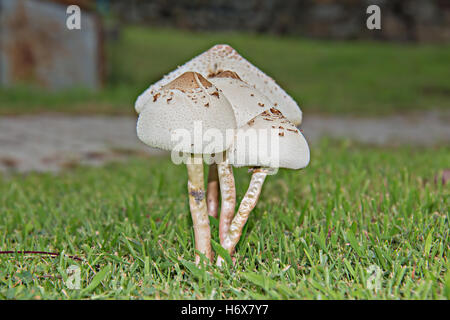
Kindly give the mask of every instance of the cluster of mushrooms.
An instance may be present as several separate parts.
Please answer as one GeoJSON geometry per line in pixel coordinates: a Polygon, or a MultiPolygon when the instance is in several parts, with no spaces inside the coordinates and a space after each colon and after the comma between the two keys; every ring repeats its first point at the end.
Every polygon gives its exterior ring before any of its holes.
{"type": "MultiPolygon", "coordinates": [[[[149,146],[187,155],[186,160],[188,175],[189,204],[193,222],[197,265],[201,260],[199,253],[203,254],[208,260],[213,261],[209,215],[217,218],[219,209],[219,195],[221,199],[219,222],[220,245],[232,256],[239,240],[250,213],[256,205],[266,176],[275,172],[279,168],[300,169],[306,167],[310,158],[308,144],[298,128],[302,120],[302,113],[296,102],[272,79],[241,56],[230,45],[216,45],[170,73],[152,85],[138,97],[134,107],[139,115],[137,123],[137,134],[140,140],[149,146]],[[277,138],[276,154],[260,152],[261,142],[255,144],[237,143],[245,139],[250,130],[263,130],[274,134],[277,138]],[[233,167],[248,167],[252,175],[248,189],[235,215],[236,195],[233,167]],[[225,138],[221,141],[207,141],[199,135],[196,124],[201,123],[202,130],[214,130],[225,138]],[[187,135],[189,143],[180,144],[173,138],[174,132],[180,129],[187,135]],[[210,163],[208,176],[207,191],[205,192],[203,161],[210,163]]],[[[224,262],[224,258],[218,255],[216,263],[220,267],[224,262]]]]}

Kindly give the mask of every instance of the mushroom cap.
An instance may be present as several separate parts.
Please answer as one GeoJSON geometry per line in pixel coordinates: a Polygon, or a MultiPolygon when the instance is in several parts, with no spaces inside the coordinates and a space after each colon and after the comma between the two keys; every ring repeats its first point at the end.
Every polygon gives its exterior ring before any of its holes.
{"type": "Polygon", "coordinates": [[[231,164],[237,167],[248,166],[256,166],[278,168],[299,169],[307,166],[310,159],[310,151],[306,140],[299,130],[293,123],[286,119],[280,111],[272,107],[270,110],[263,112],[251,120],[244,126],[236,130],[235,137],[233,144],[228,151],[228,159],[231,164]]]}
{"type": "Polygon", "coordinates": [[[237,127],[239,128],[243,126],[249,121],[264,111],[268,110],[274,106],[270,101],[270,100],[256,89],[242,80],[237,73],[230,71],[224,71],[213,75],[215,76],[208,78],[212,83],[221,89],[231,104],[233,108],[235,115],[237,127]]]}
{"type": "Polygon", "coordinates": [[[231,46],[224,44],[218,44],[201,54],[195,57],[186,63],[170,73],[151,86],[139,96],[135,104],[136,111],[140,113],[148,101],[153,95],[157,91],[163,86],[185,72],[190,71],[194,71],[199,73],[208,78],[221,71],[228,70],[235,72],[246,82],[264,94],[285,116],[289,120],[296,125],[300,124],[302,120],[302,113],[298,105],[293,98],[288,95],[274,80],[237,53],[231,46]]]}
{"type": "Polygon", "coordinates": [[[210,154],[222,152],[230,146],[232,139],[227,138],[227,132],[236,128],[236,123],[232,106],[219,89],[199,74],[194,72],[186,72],[161,88],[152,97],[140,114],[137,123],[137,134],[140,140],[149,146],[171,151],[200,154],[210,154]]]}

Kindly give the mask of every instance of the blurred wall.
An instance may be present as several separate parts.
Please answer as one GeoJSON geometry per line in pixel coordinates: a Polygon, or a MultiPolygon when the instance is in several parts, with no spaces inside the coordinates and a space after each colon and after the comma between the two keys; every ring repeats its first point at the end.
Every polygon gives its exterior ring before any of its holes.
{"type": "Polygon", "coordinates": [[[85,87],[94,89],[101,86],[103,79],[103,47],[100,23],[94,13],[83,8],[81,12],[81,30],[68,30],[66,23],[68,16],[66,10],[68,5],[64,1],[28,0],[0,0],[0,85],[32,84],[51,89],[59,89],[71,87],[85,87]]]}
{"type": "Polygon", "coordinates": [[[109,8],[125,22],[142,23],[159,26],[168,26],[196,30],[233,30],[302,35],[312,37],[340,39],[350,39],[367,38],[397,41],[450,42],[450,0],[264,0],[127,0],[109,0],[109,8]],[[370,31],[366,28],[366,8],[373,3],[380,6],[381,10],[382,30],[370,31]]]}

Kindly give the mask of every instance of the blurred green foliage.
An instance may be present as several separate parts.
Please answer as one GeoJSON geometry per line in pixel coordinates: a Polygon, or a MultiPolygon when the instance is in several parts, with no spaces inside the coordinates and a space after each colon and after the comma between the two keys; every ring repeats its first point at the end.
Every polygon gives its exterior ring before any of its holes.
{"type": "Polygon", "coordinates": [[[375,115],[399,112],[450,107],[450,45],[421,45],[374,42],[347,42],[308,40],[303,38],[233,33],[195,33],[163,29],[152,29],[140,27],[127,27],[122,29],[118,40],[107,42],[107,84],[99,93],[78,89],[55,93],[24,87],[10,89],[0,88],[0,114],[43,111],[93,113],[134,113],[133,107],[136,97],[151,84],[173,69],[217,43],[228,43],[246,58],[271,76],[298,101],[304,112],[349,113],[375,115]]]}

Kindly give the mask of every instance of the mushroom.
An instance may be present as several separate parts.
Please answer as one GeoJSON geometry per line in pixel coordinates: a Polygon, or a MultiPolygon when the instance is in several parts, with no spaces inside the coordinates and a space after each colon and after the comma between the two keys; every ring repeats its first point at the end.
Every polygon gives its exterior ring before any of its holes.
{"type": "MultiPolygon", "coordinates": [[[[163,86],[153,94],[153,98],[147,101],[145,106],[141,109],[137,123],[137,134],[140,140],[149,146],[172,151],[172,161],[182,153],[187,166],[188,176],[189,204],[192,217],[195,237],[195,246],[197,250],[211,260],[212,253],[210,240],[211,236],[204,188],[203,167],[203,156],[207,155],[220,154],[228,148],[232,141],[226,141],[227,130],[237,128],[232,107],[223,94],[209,81],[199,74],[194,72],[186,72],[163,86]],[[206,143],[203,133],[212,130],[216,133],[215,139],[209,139],[206,143]]],[[[196,263],[200,263],[200,256],[196,253],[196,263]]]]}
{"type": "Polygon", "coordinates": [[[218,44],[187,62],[152,85],[140,95],[136,102],[135,107],[138,112],[145,106],[147,101],[151,99],[154,93],[160,88],[174,79],[183,73],[189,71],[194,71],[199,73],[206,77],[214,75],[222,71],[229,70],[238,73],[241,79],[249,84],[262,93],[271,101],[274,106],[280,110],[287,119],[297,126],[302,122],[302,113],[298,105],[293,98],[288,95],[274,80],[244,58],[235,51],[231,46],[224,44],[218,44]]]}
{"type": "Polygon", "coordinates": [[[209,76],[208,80],[221,89],[232,105],[236,119],[236,123],[238,128],[245,125],[249,121],[264,111],[268,110],[274,106],[269,99],[258,90],[240,78],[239,74],[229,70],[225,70],[209,76]]]}
{"type": "Polygon", "coordinates": [[[209,167],[208,177],[207,192],[207,210],[209,215],[217,219],[218,214],[219,200],[219,193],[220,191],[219,186],[218,171],[216,163],[212,163],[209,167]]]}
{"type": "MultiPolygon", "coordinates": [[[[236,52],[231,46],[224,44],[217,44],[201,54],[193,58],[152,85],[139,96],[135,104],[135,108],[138,113],[143,109],[149,100],[153,99],[155,93],[162,87],[185,72],[190,71],[198,72],[205,77],[213,77],[223,71],[227,70],[237,72],[243,80],[250,84],[257,90],[264,93],[267,98],[277,108],[292,122],[296,125],[300,125],[302,118],[302,113],[297,103],[271,78],[236,52]]],[[[211,216],[216,217],[219,203],[219,188],[218,177],[216,173],[216,165],[212,164],[209,169],[207,198],[208,212],[211,216]]]]}
{"type": "MultiPolygon", "coordinates": [[[[237,127],[239,128],[244,126],[252,119],[264,111],[269,110],[272,104],[268,99],[257,90],[242,80],[236,72],[226,70],[209,76],[209,79],[213,84],[220,88],[231,104],[235,115],[237,127]]],[[[219,233],[220,241],[223,242],[227,233],[234,215],[236,200],[236,195],[234,178],[231,164],[226,161],[218,165],[218,176],[220,188],[220,194],[222,199],[219,226],[219,233]]],[[[218,202],[218,193],[215,201],[212,198],[215,188],[211,193],[211,201],[218,202]]],[[[208,188],[214,181],[209,180],[208,188]]],[[[214,170],[211,165],[210,172],[214,170]]],[[[211,191],[208,189],[208,193],[211,191]]]]}
{"type": "MultiPolygon", "coordinates": [[[[228,160],[230,164],[237,167],[248,166],[253,167],[251,180],[247,191],[240,205],[237,213],[233,219],[226,235],[221,243],[222,247],[232,255],[241,236],[243,228],[250,214],[257,202],[265,179],[268,174],[273,174],[277,168],[300,169],[306,167],[310,159],[310,154],[308,144],[303,136],[293,123],[287,120],[279,110],[272,108],[261,113],[236,131],[234,142],[227,154],[229,154],[228,160]],[[261,134],[269,134],[271,139],[270,144],[273,147],[268,152],[260,149],[269,146],[263,141],[257,141],[260,143],[247,143],[244,138],[250,136],[252,132],[259,134],[258,139],[262,138],[261,134]]],[[[223,257],[219,256],[217,260],[217,265],[221,266],[223,262],[223,257]]]]}

